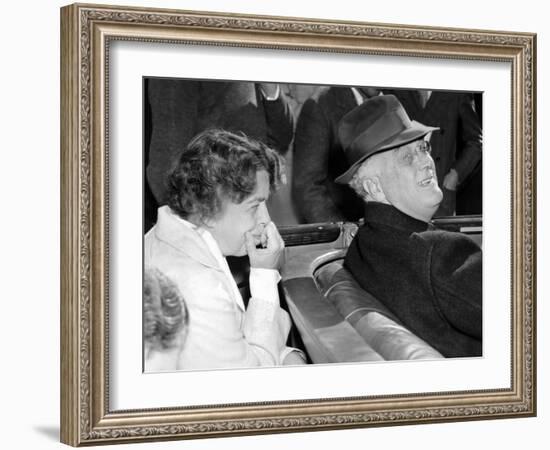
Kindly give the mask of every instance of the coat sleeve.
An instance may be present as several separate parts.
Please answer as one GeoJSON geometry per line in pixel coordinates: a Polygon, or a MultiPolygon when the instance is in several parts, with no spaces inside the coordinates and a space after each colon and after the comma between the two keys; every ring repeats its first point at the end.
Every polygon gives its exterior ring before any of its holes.
{"type": "Polygon", "coordinates": [[[344,216],[330,196],[327,187],[327,183],[333,183],[329,176],[328,167],[331,142],[331,128],[330,123],[316,99],[310,98],[304,103],[298,119],[295,136],[293,162],[293,194],[295,203],[301,215],[309,223],[345,220],[344,216]]]}
{"type": "Polygon", "coordinates": [[[288,150],[293,136],[294,128],[294,117],[287,97],[280,88],[278,97],[274,100],[267,100],[260,91],[265,113],[265,119],[267,127],[266,133],[267,137],[267,144],[277,150],[280,154],[284,155],[288,150]]]}
{"type": "Polygon", "coordinates": [[[279,364],[279,355],[289,331],[285,329],[285,318],[281,316],[282,310],[278,307],[267,307],[263,302],[250,299],[249,308],[253,308],[252,312],[242,313],[229,292],[222,273],[210,268],[187,271],[180,265],[178,269],[169,271],[169,275],[177,284],[187,305],[189,314],[189,328],[178,365],[179,370],[189,369],[270,366],[279,364]]]}
{"type": "Polygon", "coordinates": [[[288,313],[281,308],[277,285],[281,278],[278,271],[258,268],[251,268],[249,282],[252,296],[245,313],[244,332],[247,341],[259,348],[265,349],[267,353],[276,357],[276,364],[281,364],[286,354],[285,342],[290,331],[291,323],[288,313]]]}
{"type": "Polygon", "coordinates": [[[189,319],[189,328],[178,365],[178,370],[217,368],[242,367],[251,367],[261,365],[262,359],[247,342],[244,337],[238,312],[232,300],[221,282],[214,277],[203,274],[198,277],[188,273],[185,278],[172,274],[173,280],[176,276],[177,283],[188,307],[189,319]]]}
{"type": "Polygon", "coordinates": [[[446,233],[440,235],[439,239],[435,240],[430,253],[430,274],[431,284],[437,307],[450,324],[462,332],[480,340],[482,336],[482,252],[475,242],[466,236],[456,233],[446,233]]]}
{"type": "Polygon", "coordinates": [[[465,94],[460,96],[458,108],[459,131],[458,140],[457,158],[454,167],[458,174],[460,184],[468,177],[482,158],[482,130],[480,120],[478,115],[474,108],[473,98],[465,94]]]}
{"type": "Polygon", "coordinates": [[[285,348],[285,344],[290,330],[291,323],[287,312],[281,309],[279,305],[267,302],[254,297],[250,299],[246,312],[244,324],[244,335],[248,343],[254,347],[256,351],[260,348],[263,352],[263,356],[268,356],[271,360],[271,364],[278,365],[282,363],[281,356],[285,348]]]}

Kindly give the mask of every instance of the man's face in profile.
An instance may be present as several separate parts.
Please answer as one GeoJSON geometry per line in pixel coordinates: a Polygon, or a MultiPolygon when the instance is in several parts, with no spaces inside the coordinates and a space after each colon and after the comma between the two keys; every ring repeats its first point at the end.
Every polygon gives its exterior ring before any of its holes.
{"type": "Polygon", "coordinates": [[[212,219],[209,223],[209,229],[219,246],[224,256],[243,256],[247,253],[245,245],[245,233],[249,231],[251,232],[257,244],[260,244],[261,236],[265,225],[271,221],[266,205],[267,200],[270,192],[269,175],[265,170],[256,172],[256,187],[253,193],[240,203],[235,203],[228,199],[224,199],[221,211],[216,218],[212,219]]]}
{"type": "Polygon", "coordinates": [[[420,220],[429,221],[437,209],[439,204],[442,200],[443,195],[438,185],[434,162],[431,156],[429,142],[423,139],[419,139],[401,147],[383,153],[385,160],[384,169],[379,177],[385,195],[388,202],[401,211],[420,220]]]}

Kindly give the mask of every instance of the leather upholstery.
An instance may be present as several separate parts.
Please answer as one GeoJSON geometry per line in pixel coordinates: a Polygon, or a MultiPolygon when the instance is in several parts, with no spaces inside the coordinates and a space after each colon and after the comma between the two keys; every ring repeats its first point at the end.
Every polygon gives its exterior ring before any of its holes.
{"type": "Polygon", "coordinates": [[[361,288],[350,273],[342,265],[344,260],[336,260],[321,267],[315,272],[314,276],[319,289],[324,296],[355,329],[372,348],[386,360],[427,359],[442,358],[442,355],[425,342],[403,326],[393,314],[379,301],[372,295],[361,288]]]}

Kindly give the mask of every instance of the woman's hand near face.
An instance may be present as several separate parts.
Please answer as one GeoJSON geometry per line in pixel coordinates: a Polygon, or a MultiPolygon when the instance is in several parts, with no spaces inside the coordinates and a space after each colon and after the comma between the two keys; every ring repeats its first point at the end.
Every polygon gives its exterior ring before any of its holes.
{"type": "Polygon", "coordinates": [[[281,253],[284,249],[284,242],[277,229],[274,223],[269,221],[261,232],[259,239],[262,248],[257,248],[256,240],[250,231],[245,233],[245,243],[250,262],[250,266],[253,268],[260,268],[278,270],[281,253]]]}

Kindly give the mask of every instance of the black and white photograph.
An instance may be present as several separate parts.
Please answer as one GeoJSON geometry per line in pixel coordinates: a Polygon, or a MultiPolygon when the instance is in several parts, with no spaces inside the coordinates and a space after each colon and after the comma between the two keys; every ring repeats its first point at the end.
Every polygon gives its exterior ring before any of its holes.
{"type": "Polygon", "coordinates": [[[368,431],[367,442],[381,446],[401,433],[408,446],[410,434],[429,426],[422,447],[441,429],[436,440],[473,448],[511,420],[537,416],[537,282],[536,144],[537,34],[526,19],[517,27],[493,17],[485,7],[473,8],[477,13],[429,17],[434,7],[408,17],[413,10],[403,1],[408,15],[377,15],[372,5],[360,15],[318,17],[308,8],[293,16],[245,13],[229,6],[221,12],[156,7],[73,4],[60,8],[60,317],[60,441],[73,446],[143,442],[244,437],[260,448],[270,435],[368,431]],[[450,438],[453,426],[460,437],[478,431],[467,443],[450,438]]]}
{"type": "Polygon", "coordinates": [[[326,364],[483,357],[482,240],[482,154],[483,92],[374,86],[317,85],[256,81],[143,77],[143,367],[145,372],[185,371],[326,364]]]}

